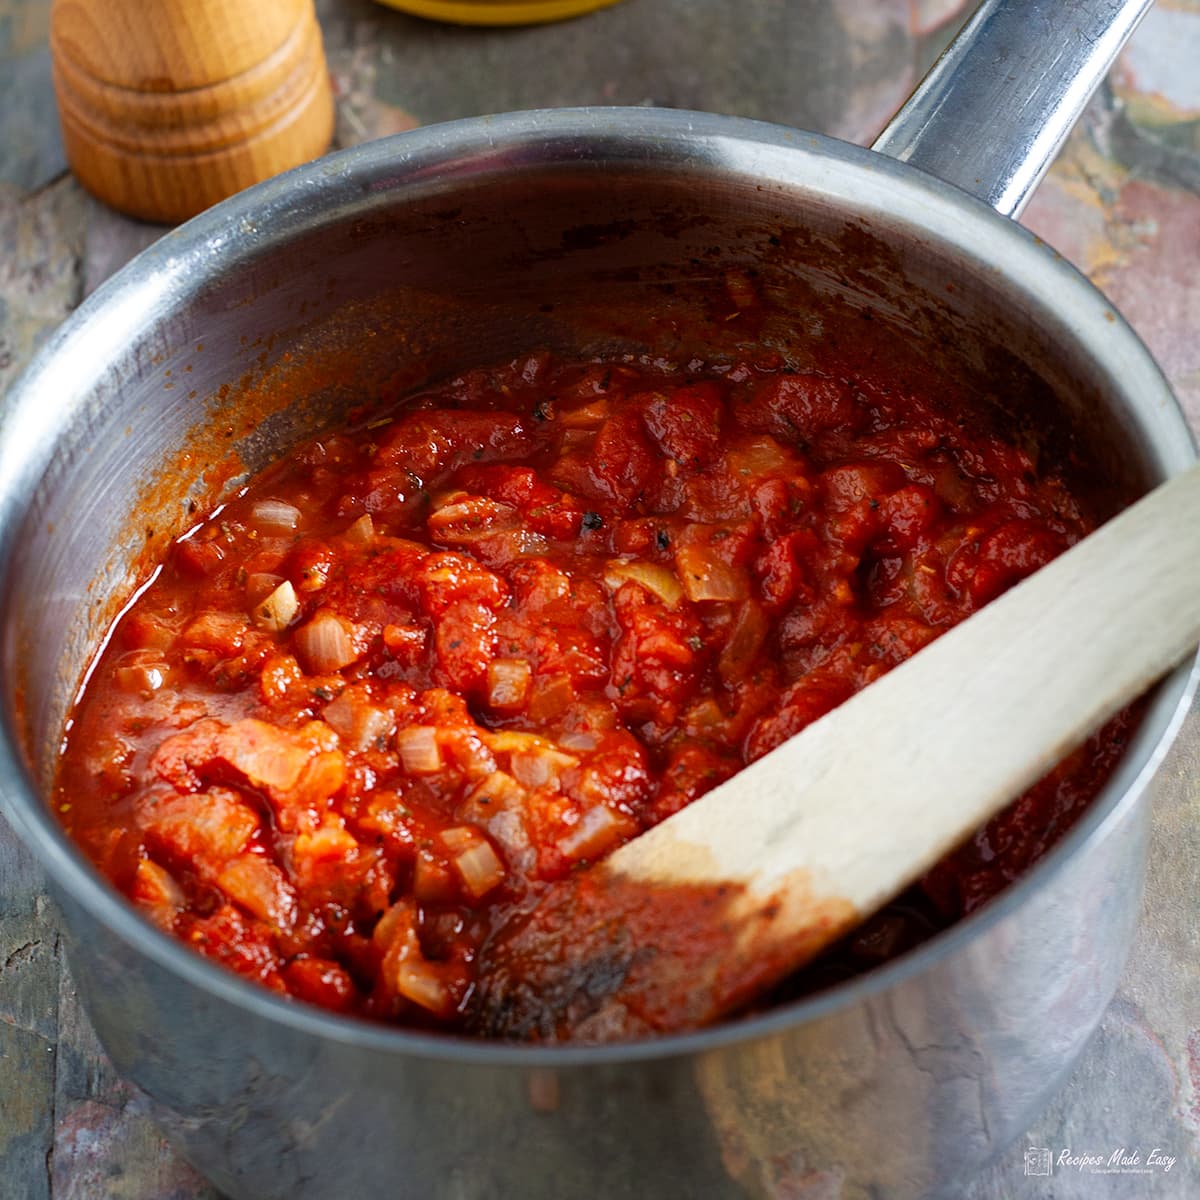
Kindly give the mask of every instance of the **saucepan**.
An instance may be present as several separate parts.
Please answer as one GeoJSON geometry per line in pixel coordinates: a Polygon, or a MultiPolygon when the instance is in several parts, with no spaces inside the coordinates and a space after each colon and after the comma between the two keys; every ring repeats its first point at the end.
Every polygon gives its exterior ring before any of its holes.
{"type": "Polygon", "coordinates": [[[71,971],[105,1048],[188,1157],[230,1197],[428,1196],[793,1196],[803,1180],[842,1196],[925,1196],[955,1188],[1021,1133],[1065,1077],[1113,994],[1138,916],[1153,776],[1190,703],[1197,676],[1182,669],[1157,688],[1111,782],[1071,832],[1014,887],[943,934],[870,974],[717,1028],[628,1045],[531,1047],[475,1042],[367,1025],[279,999],[206,962],[145,923],[76,853],[44,803],[65,717],[94,644],[158,549],[258,465],[342,411],[373,384],[401,387],[543,346],[586,352],[732,353],[738,336],[705,306],[713,281],[749,275],[769,302],[757,337],[791,350],[869,335],[897,364],[935,364],[1024,420],[1056,420],[1105,470],[1115,494],[1135,494],[1190,464],[1195,451],[1180,411],[1152,358],[1102,294],[1014,220],[1091,91],[1148,5],[1142,0],[989,0],[871,150],[769,124],[682,111],[595,109],[514,114],[432,127],[330,156],[233,198],[165,237],[90,298],[52,339],[7,400],[0,427],[0,597],[3,709],[0,779],[8,814],[41,861],[63,911],[71,971]]]}

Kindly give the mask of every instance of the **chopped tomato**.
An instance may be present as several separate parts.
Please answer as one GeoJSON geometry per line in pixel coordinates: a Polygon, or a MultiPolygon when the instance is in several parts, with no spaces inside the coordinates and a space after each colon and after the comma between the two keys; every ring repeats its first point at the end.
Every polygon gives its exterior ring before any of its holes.
{"type": "MultiPolygon", "coordinates": [[[[98,866],[155,922],[216,961],[285,994],[337,1011],[428,1027],[459,1028],[481,947],[512,913],[526,911],[547,884],[596,860],[730,778],[1087,533],[1091,527],[1067,469],[978,415],[964,422],[960,399],[897,390],[896,382],[785,366],[777,355],[686,369],[632,362],[560,362],[544,352],[467,373],[297,449],[174,545],[161,571],[125,613],[92,671],[71,723],[55,804],[98,866]]],[[[930,874],[922,893],[942,923],[982,903],[1057,838],[1100,784],[1118,752],[1115,738],[1099,736],[930,874]]],[[[886,946],[907,946],[919,937],[893,912],[886,946]]],[[[752,284],[734,279],[729,296],[738,307],[754,301],[752,284]]]]}

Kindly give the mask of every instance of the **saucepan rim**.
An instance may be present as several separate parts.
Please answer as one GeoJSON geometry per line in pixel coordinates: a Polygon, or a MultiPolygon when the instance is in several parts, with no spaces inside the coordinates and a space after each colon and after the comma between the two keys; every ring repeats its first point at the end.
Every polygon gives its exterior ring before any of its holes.
{"type": "MultiPolygon", "coordinates": [[[[52,387],[56,367],[113,315],[151,327],[156,304],[181,305],[204,282],[254,256],[254,239],[236,233],[269,227],[278,238],[350,219],[349,211],[407,186],[470,186],[472,175],[615,161],[627,166],[720,169],[806,191],[863,211],[865,184],[887,192],[877,211],[906,222],[957,253],[978,257],[980,236],[1001,250],[983,263],[1066,316],[1080,339],[1093,328],[1098,356],[1129,394],[1154,394],[1161,439],[1178,446],[1168,470],[1180,470],[1195,457],[1195,441],[1153,357],[1110,302],[1064,259],[1039,239],[953,186],[874,152],[829,137],[742,118],[667,109],[592,108],[539,110],[444,123],[334,153],[238,194],[171,232],[117,273],[65,321],[12,389],[0,414],[0,565],[10,557],[32,491],[51,455],[54,422],[66,423],[61,404],[80,403],[86,389],[64,399],[52,387]],[[786,160],[790,177],[771,177],[770,168],[786,160]],[[15,418],[29,436],[7,437],[15,418]]],[[[185,981],[258,1017],[332,1043],[453,1063],[534,1068],[607,1065],[690,1055],[766,1037],[839,1011],[924,973],[1011,916],[1138,802],[1181,726],[1200,682],[1199,658],[1160,683],[1139,730],[1109,783],[1067,834],[1034,866],[987,905],[890,963],[778,1008],[694,1032],[603,1046],[518,1045],[408,1030],[337,1015],[275,994],[201,957],[152,924],[108,884],[74,846],[39,794],[20,751],[10,699],[0,713],[0,802],[53,881],[114,935],[185,981]]],[[[13,581],[0,580],[0,619],[8,615],[13,581]]],[[[11,632],[4,628],[5,653],[13,653],[11,632]]]]}

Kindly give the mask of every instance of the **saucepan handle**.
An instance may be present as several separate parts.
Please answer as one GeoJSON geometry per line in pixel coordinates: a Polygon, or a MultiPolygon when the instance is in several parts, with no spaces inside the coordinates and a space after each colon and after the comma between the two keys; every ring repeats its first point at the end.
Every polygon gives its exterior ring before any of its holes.
{"type": "Polygon", "coordinates": [[[954,184],[989,203],[1003,215],[1017,217],[1090,98],[1153,0],[985,0],[960,34],[878,138],[872,148],[954,184]]]}

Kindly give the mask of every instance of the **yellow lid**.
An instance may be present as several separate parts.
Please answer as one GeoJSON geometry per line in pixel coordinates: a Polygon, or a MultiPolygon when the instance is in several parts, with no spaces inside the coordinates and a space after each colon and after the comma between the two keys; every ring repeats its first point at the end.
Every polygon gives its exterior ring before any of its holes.
{"type": "Polygon", "coordinates": [[[426,18],[462,24],[489,25],[511,25],[541,23],[572,17],[616,3],[618,0],[380,0],[380,2],[405,12],[426,18]]]}

